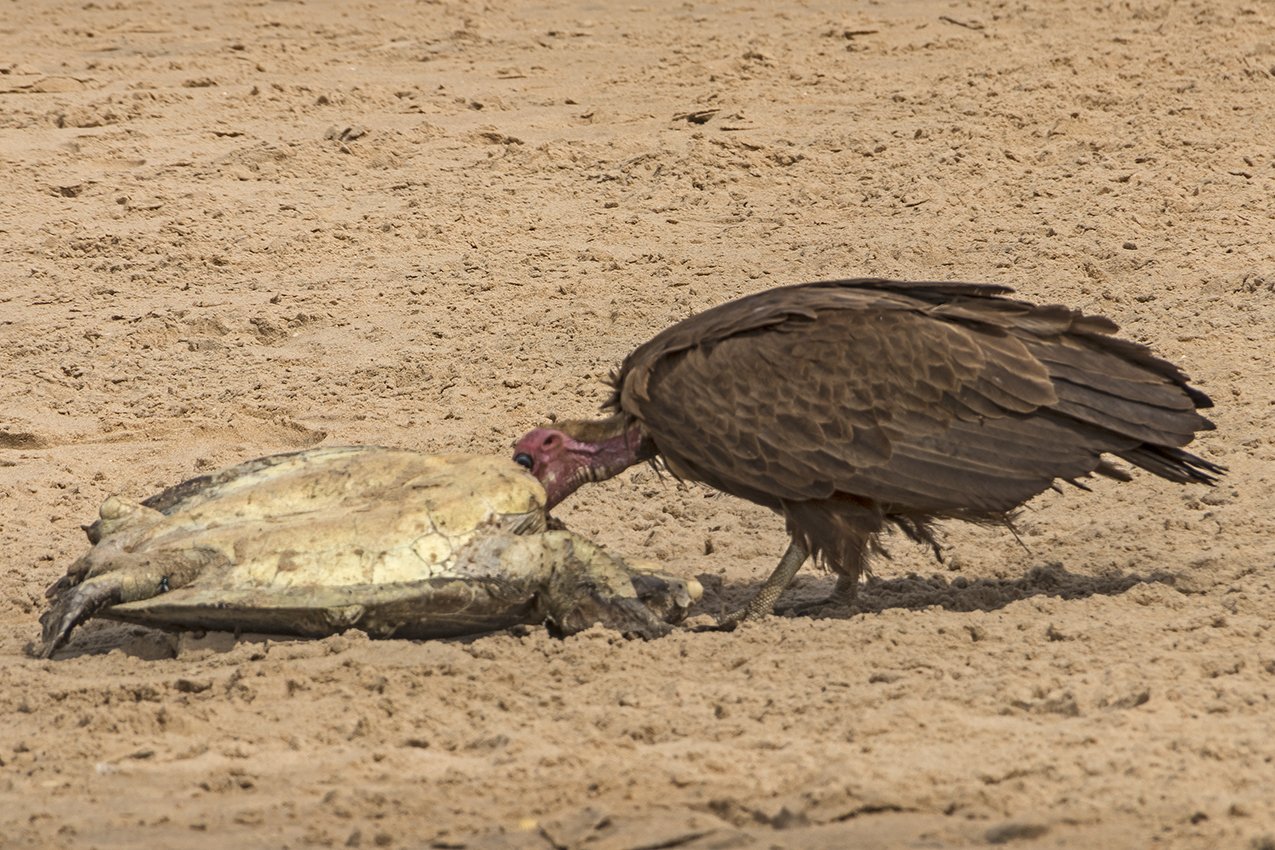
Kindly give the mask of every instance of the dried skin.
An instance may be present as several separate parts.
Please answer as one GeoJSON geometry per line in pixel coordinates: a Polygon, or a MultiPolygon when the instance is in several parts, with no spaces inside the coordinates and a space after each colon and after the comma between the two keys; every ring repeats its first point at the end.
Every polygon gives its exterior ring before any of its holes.
{"type": "MultiPolygon", "coordinates": [[[[435,637],[493,630],[514,624],[550,621],[562,631],[576,631],[598,621],[650,637],[668,628],[638,597],[631,570],[596,547],[566,531],[545,532],[544,489],[518,467],[503,458],[429,455],[387,449],[338,447],[268,457],[175,486],[139,505],[111,497],[89,536],[98,542],[50,590],[52,609],[44,616],[46,657],[56,649],[77,623],[94,614],[146,624],[211,629],[240,629],[317,636],[357,627],[377,636],[435,637]]],[[[685,583],[651,576],[645,600],[669,619],[679,619],[697,594],[685,583]]]]}

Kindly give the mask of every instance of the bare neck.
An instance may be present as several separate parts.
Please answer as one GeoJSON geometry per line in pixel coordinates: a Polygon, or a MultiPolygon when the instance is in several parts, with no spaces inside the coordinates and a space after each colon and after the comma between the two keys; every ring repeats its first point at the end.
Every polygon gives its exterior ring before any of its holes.
{"type": "Polygon", "coordinates": [[[571,452],[584,460],[587,479],[594,482],[609,479],[631,466],[650,459],[656,455],[655,447],[642,433],[640,425],[620,415],[606,419],[586,422],[577,421],[560,423],[558,427],[569,439],[571,452]]]}
{"type": "Polygon", "coordinates": [[[605,480],[638,463],[651,459],[655,453],[649,441],[644,439],[639,426],[635,424],[629,428],[615,435],[594,443],[595,453],[589,465],[595,481],[605,480]]]}

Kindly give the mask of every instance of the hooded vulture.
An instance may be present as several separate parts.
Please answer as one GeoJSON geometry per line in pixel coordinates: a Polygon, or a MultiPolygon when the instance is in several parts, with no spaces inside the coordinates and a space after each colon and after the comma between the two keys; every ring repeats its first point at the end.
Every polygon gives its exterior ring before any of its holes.
{"type": "Polygon", "coordinates": [[[1057,305],[1042,306],[1006,297],[1013,290],[999,285],[861,279],[811,283],[771,289],[706,310],[662,331],[630,354],[613,376],[608,418],[592,421],[565,421],[532,430],[515,444],[515,459],[543,482],[552,507],[585,483],[602,481],[641,461],[659,461],[679,479],[697,481],[782,514],[792,540],[779,565],[748,605],[723,622],[766,616],[805,560],[812,555],[839,575],[831,601],[849,603],[880,531],[890,522],[914,539],[935,547],[932,525],[937,518],[1004,523],[1012,511],[1059,480],[1074,483],[1091,474],[1129,481],[1130,475],[1105,457],[1112,455],[1170,481],[1211,484],[1225,469],[1183,450],[1197,432],[1215,427],[1197,411],[1213,404],[1179,369],[1138,343],[1116,337],[1114,322],[1057,305]]]}

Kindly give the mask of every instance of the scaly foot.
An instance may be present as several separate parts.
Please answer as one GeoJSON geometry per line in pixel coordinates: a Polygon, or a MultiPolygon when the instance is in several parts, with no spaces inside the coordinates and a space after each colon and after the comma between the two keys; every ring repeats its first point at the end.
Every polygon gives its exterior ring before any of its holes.
{"type": "Polygon", "coordinates": [[[858,576],[853,578],[843,575],[839,575],[835,586],[828,596],[822,599],[792,605],[785,609],[784,613],[801,616],[812,616],[845,613],[850,609],[857,595],[858,583],[858,576]]]}
{"type": "Polygon", "coordinates": [[[807,550],[795,540],[793,540],[776,568],[767,579],[754,597],[742,608],[725,615],[718,620],[718,628],[722,630],[732,630],[742,621],[763,619],[773,614],[775,604],[809,555],[807,550]]]}

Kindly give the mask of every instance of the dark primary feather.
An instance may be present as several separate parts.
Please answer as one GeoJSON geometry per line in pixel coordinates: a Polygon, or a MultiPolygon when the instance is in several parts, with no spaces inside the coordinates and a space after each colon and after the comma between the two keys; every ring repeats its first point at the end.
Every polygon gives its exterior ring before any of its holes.
{"type": "Polygon", "coordinates": [[[1187,385],[1186,375],[1139,344],[1116,338],[1112,321],[1055,305],[1040,306],[1004,297],[1011,289],[989,285],[852,280],[806,284],[775,289],[729,302],[670,327],[631,353],[615,376],[611,407],[637,422],[674,473],[784,512],[791,531],[835,567],[858,572],[856,551],[889,520],[919,539],[933,542],[927,528],[935,516],[994,521],[1055,482],[1097,474],[1128,477],[1101,457],[1107,452],[1169,480],[1211,482],[1221,468],[1182,450],[1196,432],[1214,427],[1196,409],[1212,407],[1207,395],[1187,385]]]}

